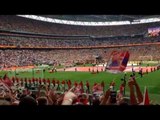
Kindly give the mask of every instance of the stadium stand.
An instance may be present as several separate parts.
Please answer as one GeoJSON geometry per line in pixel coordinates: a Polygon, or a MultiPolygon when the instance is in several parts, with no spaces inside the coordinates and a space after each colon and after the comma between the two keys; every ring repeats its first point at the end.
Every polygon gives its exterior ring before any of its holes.
{"type": "Polygon", "coordinates": [[[82,26],[67,25],[57,24],[52,24],[45,22],[28,19],[19,17],[12,15],[14,16],[1,15],[0,18],[0,29],[11,30],[22,31],[38,33],[56,34],[61,35],[84,35],[103,36],[120,36],[137,34],[141,34],[147,31],[149,27],[154,27],[159,26],[160,23],[159,22],[152,24],[154,23],[146,24],[133,25],[113,26],[115,27],[109,26],[92,27],[82,26]]]}
{"type": "MultiPolygon", "coordinates": [[[[137,25],[111,26],[95,27],[79,26],[55,24],[23,18],[17,16],[1,15],[0,18],[0,63],[1,69],[14,67],[27,66],[33,66],[36,64],[51,64],[49,65],[60,64],[66,66],[74,66],[75,62],[81,62],[85,64],[89,61],[93,61],[89,64],[93,64],[95,60],[95,56],[101,56],[104,63],[108,60],[111,52],[116,50],[125,51],[125,50],[129,51],[131,55],[130,60],[133,61],[139,61],[141,60],[140,56],[152,56],[152,60],[160,60],[160,48],[159,44],[160,40],[160,36],[152,37],[145,36],[149,27],[155,27],[160,25],[160,23],[141,24],[137,25]]],[[[117,98],[111,98],[110,94],[114,92],[114,80],[110,85],[106,92],[104,89],[104,84],[96,84],[90,87],[88,83],[76,82],[71,84],[71,81],[62,81],[62,83],[58,80],[47,81],[46,79],[34,78],[32,80],[28,78],[25,79],[15,78],[10,79],[6,74],[3,78],[0,78],[0,84],[4,91],[1,91],[0,97],[2,98],[0,105],[116,105],[136,105],[142,104],[144,97],[141,92],[134,76],[130,76],[130,78],[128,82],[128,86],[130,91],[130,98],[124,98],[122,89],[121,88],[116,97],[117,98]],[[137,98],[132,96],[134,93],[133,86],[136,87],[136,92],[138,93],[137,98]]],[[[123,84],[119,87],[124,88],[123,84]]]]}
{"type": "MultiPolygon", "coordinates": [[[[12,67],[12,66],[16,66],[33,65],[37,63],[42,64],[44,63],[49,64],[53,64],[55,60],[56,61],[59,63],[64,65],[70,62],[72,67],[74,64],[73,60],[74,61],[83,61],[83,63],[87,63],[87,61],[94,61],[95,59],[95,57],[93,56],[97,55],[102,56],[103,60],[106,61],[109,59],[109,55],[112,51],[117,50],[117,48],[110,48],[108,49],[89,49],[71,50],[43,50],[45,49],[39,50],[0,50],[0,55],[2,56],[0,59],[0,61],[1,65],[5,64],[5,66],[12,67]]],[[[119,50],[123,51],[124,50],[129,50],[131,55],[130,59],[131,61],[142,60],[138,57],[141,56],[152,56],[152,59],[155,60],[159,60],[160,56],[159,57],[160,47],[158,46],[136,46],[138,47],[134,47],[120,48],[119,50]],[[152,53],[154,52],[155,54],[152,53]]]]}

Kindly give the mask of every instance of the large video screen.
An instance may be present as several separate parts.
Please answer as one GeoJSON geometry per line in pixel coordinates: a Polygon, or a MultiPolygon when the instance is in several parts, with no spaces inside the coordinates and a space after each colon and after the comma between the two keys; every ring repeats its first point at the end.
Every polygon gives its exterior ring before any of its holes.
{"type": "Polygon", "coordinates": [[[149,28],[148,31],[148,35],[151,36],[159,36],[160,32],[160,27],[156,27],[152,28],[149,28]]]}

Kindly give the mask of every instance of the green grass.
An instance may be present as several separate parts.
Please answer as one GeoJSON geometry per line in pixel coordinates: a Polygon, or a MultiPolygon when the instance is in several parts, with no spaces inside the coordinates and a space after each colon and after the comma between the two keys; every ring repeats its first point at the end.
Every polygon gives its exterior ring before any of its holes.
{"type": "Polygon", "coordinates": [[[144,63],[140,65],[143,66],[149,66],[147,65],[152,66],[156,66],[158,64],[154,63],[144,63]]]}
{"type": "MultiPolygon", "coordinates": [[[[116,88],[118,91],[120,84],[123,82],[119,79],[123,78],[124,74],[125,73],[113,74],[105,72],[101,72],[97,74],[92,74],[88,72],[62,72],[50,73],[46,71],[44,76],[47,78],[53,79],[54,78],[61,81],[62,80],[66,80],[70,79],[73,83],[73,81],[79,81],[77,82],[83,81],[84,83],[88,80],[92,86],[95,82],[99,83],[102,81],[104,81],[106,86],[105,90],[106,89],[109,87],[110,82],[114,79],[115,79],[116,85],[115,89],[116,88]]],[[[138,84],[140,85],[140,89],[144,92],[144,87],[147,86],[149,93],[150,98],[153,102],[155,104],[160,104],[160,71],[156,71],[145,75],[144,76],[143,78],[139,78],[141,77],[136,73],[137,79],[138,84]]],[[[29,72],[19,72],[19,76],[18,74],[17,77],[22,78],[32,78],[32,73],[31,71],[29,72]]],[[[34,73],[34,77],[38,78],[41,77],[42,79],[42,72],[38,73],[40,74],[34,73]]],[[[14,72],[10,72],[9,74],[8,72],[9,77],[15,76],[14,72]]],[[[2,76],[7,72],[2,71],[0,72],[0,76],[2,76]]],[[[129,89],[127,85],[126,89],[126,93],[129,93],[129,89]]],[[[127,73],[127,77],[128,79],[131,73],[127,73]]]]}

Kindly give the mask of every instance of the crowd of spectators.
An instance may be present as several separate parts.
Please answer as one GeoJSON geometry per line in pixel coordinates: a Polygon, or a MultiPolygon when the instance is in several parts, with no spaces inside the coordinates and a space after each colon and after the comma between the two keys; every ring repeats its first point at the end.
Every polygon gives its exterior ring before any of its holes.
{"type": "Polygon", "coordinates": [[[114,45],[123,45],[134,44],[138,44],[151,43],[158,42],[160,41],[160,37],[148,38],[149,37],[144,38],[140,37],[141,38],[134,38],[129,37],[119,38],[112,38],[100,39],[102,38],[95,39],[91,39],[87,38],[81,39],[76,38],[75,41],[73,38],[72,40],[65,38],[67,39],[62,38],[54,39],[55,38],[50,39],[42,38],[35,38],[27,37],[29,38],[23,37],[19,37],[5,36],[1,36],[0,39],[0,45],[14,46],[21,47],[33,47],[31,48],[38,47],[38,48],[41,47],[53,48],[56,47],[68,47],[66,48],[73,47],[93,47],[98,46],[98,47],[114,45]]]}
{"type": "Polygon", "coordinates": [[[31,106],[42,105],[150,105],[150,100],[146,103],[143,102],[145,98],[142,94],[141,90],[137,82],[136,81],[135,75],[130,75],[126,83],[126,78],[122,82],[120,86],[116,87],[114,87],[118,84],[113,80],[111,83],[107,83],[107,84],[102,81],[101,83],[96,83],[95,82],[93,86],[91,86],[89,81],[83,82],[79,82],[75,81],[74,83],[69,80],[65,80],[61,81],[53,79],[53,80],[37,78],[27,79],[28,78],[21,79],[13,77],[11,79],[6,75],[2,78],[0,80],[0,105],[18,105],[23,106],[27,105],[31,106]],[[125,87],[129,87],[129,95],[125,94],[125,87]]]}
{"type": "MultiPolygon", "coordinates": [[[[62,50],[54,49],[20,49],[22,47],[47,47],[51,48],[56,47],[82,47],[97,46],[118,45],[122,45],[152,42],[159,42],[159,37],[150,38],[148,37],[141,37],[137,38],[125,37],[120,39],[114,38],[108,39],[97,39],[93,38],[89,39],[85,39],[67,40],[69,39],[58,40],[50,38],[44,38],[22,37],[0,36],[0,45],[17,46],[19,49],[0,49],[0,63],[1,67],[23,66],[32,65],[39,63],[52,64],[56,62],[65,66],[69,64],[72,65],[77,61],[81,61],[85,63],[89,60],[95,61],[95,56],[101,56],[106,63],[109,60],[111,52],[115,50],[120,51],[127,50],[130,54],[130,61],[134,61],[141,60],[140,56],[152,56],[153,60],[160,60],[160,46],[156,45],[144,46],[139,46],[125,47],[113,48],[91,49],[60,49],[62,50]]],[[[95,83],[93,86],[93,89],[89,88],[88,82],[84,87],[82,82],[80,83],[71,84],[69,81],[61,81],[64,83],[59,83],[59,81],[52,80],[52,84],[48,79],[46,84],[43,79],[42,82],[40,79],[32,80],[19,80],[16,78],[11,79],[12,84],[8,85],[7,81],[9,82],[10,80],[6,75],[4,79],[0,79],[0,95],[1,99],[0,104],[9,105],[78,105],[113,105],[117,104],[136,105],[142,103],[143,97],[138,85],[134,76],[130,76],[130,78],[128,82],[128,86],[130,90],[130,99],[126,99],[123,95],[122,89],[118,92],[116,97],[114,99],[114,103],[110,93],[114,93],[114,81],[107,87],[107,91],[104,90],[104,84],[99,84],[95,83]],[[134,90],[134,86],[138,94],[138,98],[133,98],[134,90]],[[66,84],[67,88],[62,85],[66,84]],[[31,88],[37,88],[37,90],[33,89],[31,88]]],[[[108,26],[94,27],[78,26],[55,24],[18,17],[14,15],[0,15],[0,30],[10,30],[27,32],[40,33],[54,34],[63,35],[88,35],[100,37],[103,36],[118,36],[131,35],[143,33],[147,31],[149,27],[154,27],[160,24],[159,23],[153,24],[149,24],[122,26],[108,26]]],[[[123,82],[121,88],[125,86],[123,82]]]]}
{"type": "Polygon", "coordinates": [[[159,55],[160,51],[159,46],[155,45],[156,46],[139,46],[112,48],[98,48],[94,49],[88,47],[101,47],[113,45],[121,45],[151,43],[158,42],[160,41],[159,36],[155,37],[145,37],[139,36],[137,37],[133,35],[142,33],[147,30],[148,27],[154,27],[160,23],[150,24],[122,26],[114,26],[106,27],[108,26],[95,27],[77,26],[67,25],[53,24],[45,22],[27,19],[16,16],[6,15],[0,15],[0,29],[5,30],[10,30],[18,32],[23,31],[23,32],[42,33],[62,35],[90,35],[95,37],[92,37],[81,39],[78,38],[72,39],[66,37],[66,40],[64,37],[60,38],[35,37],[31,36],[30,37],[20,36],[16,35],[16,36],[3,35],[2,31],[0,38],[0,45],[15,46],[20,49],[1,49],[0,52],[1,57],[0,62],[1,66],[6,66],[10,67],[13,66],[17,66],[32,65],[36,63],[42,63],[51,64],[55,62],[55,61],[59,63],[64,65],[68,64],[73,65],[75,61],[80,61],[84,63],[87,61],[95,61],[95,56],[100,56],[106,62],[110,57],[110,53],[114,50],[118,50],[122,51],[125,50],[129,51],[131,55],[130,58],[131,61],[140,60],[140,56],[152,56],[153,60],[159,60],[160,56],[159,55]],[[22,47],[29,48],[53,48],[51,49],[25,49],[22,47]],[[70,49],[73,47],[82,47],[86,49],[70,49]],[[62,48],[71,48],[69,49],[60,49],[62,50],[54,49],[55,47],[62,48]],[[114,36],[121,36],[123,37],[103,37],[106,36],[114,36]]]}
{"type": "Polygon", "coordinates": [[[94,61],[96,60],[96,56],[101,56],[101,57],[105,63],[106,62],[109,60],[111,52],[114,51],[129,51],[130,55],[130,61],[151,60],[151,58],[146,58],[146,59],[139,57],[142,56],[152,56],[152,60],[154,60],[158,61],[160,58],[160,47],[157,45],[154,45],[150,46],[144,46],[126,47],[114,48],[94,49],[78,49],[58,50],[43,50],[45,49],[39,50],[27,50],[23,49],[17,50],[13,49],[7,50],[0,50],[0,56],[1,54],[0,62],[1,66],[5,66],[4,65],[9,67],[14,66],[20,66],[33,65],[38,63],[43,64],[52,64],[55,62],[62,65],[67,66],[67,64],[70,64],[72,66],[77,62],[87,63],[87,61],[94,61]]]}

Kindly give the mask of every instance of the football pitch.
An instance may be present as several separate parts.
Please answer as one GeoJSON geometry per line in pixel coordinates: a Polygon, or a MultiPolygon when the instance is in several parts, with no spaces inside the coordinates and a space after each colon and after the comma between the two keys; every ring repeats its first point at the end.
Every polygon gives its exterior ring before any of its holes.
{"type": "MultiPolygon", "coordinates": [[[[34,71],[34,72],[31,70],[27,70],[29,71],[19,71],[15,72],[17,73],[16,75],[14,71],[6,72],[7,71],[2,71],[0,72],[0,76],[3,77],[5,73],[8,73],[8,76],[11,77],[15,76],[19,78],[32,78],[33,76],[36,78],[44,78],[48,79],[49,78],[50,80],[54,79],[62,81],[63,80],[71,80],[72,84],[76,81],[78,82],[83,81],[84,85],[88,80],[91,86],[96,82],[97,83],[101,83],[103,80],[105,84],[105,89],[108,89],[109,87],[110,82],[114,79],[116,84],[115,88],[118,90],[122,82],[121,79],[122,78],[124,77],[124,73],[112,74],[113,73],[104,72],[100,72],[96,74],[93,74],[89,72],[84,72],[66,71],[67,72],[61,71],[50,73],[47,69],[43,74],[42,70],[39,70],[39,72],[34,71]]],[[[142,79],[138,73],[136,73],[136,78],[137,82],[139,85],[142,92],[144,93],[144,87],[146,86],[148,89],[150,100],[151,100],[153,104],[160,104],[160,70],[146,74],[143,75],[142,79]]],[[[129,88],[127,84],[126,89],[126,95],[129,95],[129,88]]],[[[128,80],[131,73],[129,71],[127,74],[127,80],[128,80]]]]}

